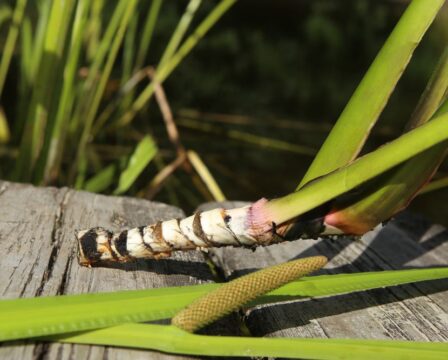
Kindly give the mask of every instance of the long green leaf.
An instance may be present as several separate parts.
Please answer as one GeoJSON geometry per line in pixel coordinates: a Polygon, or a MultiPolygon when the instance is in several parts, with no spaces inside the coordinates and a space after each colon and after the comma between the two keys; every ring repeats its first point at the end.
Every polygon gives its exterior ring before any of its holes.
{"type": "Polygon", "coordinates": [[[323,204],[330,200],[351,190],[384,172],[443,141],[448,139],[448,112],[419,127],[403,135],[397,139],[362,157],[350,164],[310,183],[298,191],[277,199],[268,202],[265,209],[270,215],[271,221],[280,224],[323,204]]]}
{"type": "Polygon", "coordinates": [[[83,37],[83,33],[87,19],[88,12],[91,2],[87,0],[80,0],[78,2],[74,20],[72,27],[70,47],[66,61],[64,65],[62,90],[60,98],[58,102],[55,117],[50,123],[45,133],[45,139],[38,165],[35,178],[36,182],[40,183],[44,180],[45,184],[49,182],[51,176],[56,177],[64,148],[66,132],[69,120],[75,97],[75,77],[79,67],[79,62],[83,37]]]}
{"type": "Polygon", "coordinates": [[[31,114],[33,120],[31,146],[31,162],[25,165],[28,169],[32,169],[39,156],[43,146],[45,135],[49,128],[48,124],[51,113],[57,105],[59,100],[59,93],[62,77],[62,70],[64,50],[70,34],[69,27],[72,18],[75,1],[70,0],[58,5],[53,4],[45,37],[43,52],[38,74],[34,86],[31,114]]]}
{"type": "Polygon", "coordinates": [[[20,61],[20,96],[25,98],[26,90],[27,92],[32,78],[31,74],[33,58],[32,57],[32,39],[33,35],[32,25],[31,21],[29,17],[25,17],[22,22],[21,35],[21,46],[20,50],[21,54],[20,61]]]}
{"type": "Polygon", "coordinates": [[[148,15],[147,15],[144,27],[142,31],[143,34],[137,54],[135,63],[134,70],[138,70],[143,66],[145,58],[147,55],[150,44],[153,36],[154,30],[158,17],[159,12],[162,4],[162,0],[153,0],[149,9],[148,15]]]}
{"type": "Polygon", "coordinates": [[[38,3],[38,20],[37,27],[35,31],[35,36],[33,45],[32,68],[30,71],[33,80],[34,80],[38,72],[44,50],[44,45],[46,38],[46,33],[49,21],[51,11],[52,3],[51,1],[43,1],[38,3]]]}
{"type": "Polygon", "coordinates": [[[318,339],[304,339],[264,338],[217,336],[211,336],[191,334],[172,326],[144,324],[127,324],[119,326],[50,339],[64,342],[129,347],[157,350],[169,353],[210,356],[276,357],[287,358],[322,359],[354,359],[369,360],[388,359],[392,360],[401,359],[446,359],[448,355],[448,343],[412,342],[408,341],[374,340],[318,339]]]}
{"type": "MultiPolygon", "coordinates": [[[[220,284],[205,284],[200,285],[120,292],[20,299],[0,301],[0,341],[71,332],[115,325],[129,322],[157,320],[170,317],[199,297],[221,286],[220,284]]],[[[448,277],[448,267],[442,268],[372,272],[353,274],[329,275],[306,277],[290,283],[258,299],[255,303],[267,303],[282,300],[291,300],[296,298],[325,296],[403,284],[411,282],[440,279],[448,277]]]]}
{"type": "Polygon", "coordinates": [[[404,13],[352,96],[339,118],[301,182],[299,187],[316,178],[345,165],[356,158],[376,121],[381,113],[411,57],[414,50],[437,14],[445,0],[438,0],[431,1],[423,0],[413,0],[404,13]]]}
{"type": "MultiPolygon", "coordinates": [[[[22,44],[20,60],[21,65],[20,76],[20,93],[19,102],[17,106],[17,115],[13,124],[13,139],[20,139],[23,135],[24,130],[29,132],[31,129],[25,127],[30,109],[30,97],[33,92],[36,76],[38,72],[44,50],[45,35],[48,24],[52,1],[42,1],[37,3],[38,11],[37,23],[35,29],[32,29],[32,24],[30,19],[27,15],[22,22],[23,26],[21,30],[21,39],[22,44]]],[[[14,175],[16,179],[21,180],[21,175],[17,168],[14,175]]],[[[27,133],[28,139],[31,135],[27,133]]]]}
{"type": "MultiPolygon", "coordinates": [[[[82,127],[81,122],[86,116],[86,112],[89,110],[94,97],[93,95],[97,88],[98,84],[97,79],[99,76],[101,68],[104,64],[106,57],[112,46],[113,41],[122,20],[123,14],[128,4],[128,0],[120,0],[116,6],[102,38],[99,45],[91,45],[89,42],[89,47],[98,47],[90,64],[87,77],[82,86],[81,96],[77,103],[74,111],[73,118],[70,124],[70,133],[74,136],[79,134],[82,127]]],[[[94,27],[97,27],[100,20],[97,18],[99,14],[95,14],[98,10],[97,6],[102,5],[95,2],[95,12],[94,27]]]]}
{"type": "Polygon", "coordinates": [[[2,108],[0,106],[0,144],[6,143],[9,142],[10,138],[10,132],[8,122],[4,112],[2,108]]]}
{"type": "Polygon", "coordinates": [[[20,31],[20,48],[19,52],[20,54],[19,61],[18,92],[16,108],[17,110],[13,124],[13,141],[14,141],[20,138],[23,127],[26,121],[28,106],[29,108],[29,95],[31,92],[33,62],[37,61],[33,57],[33,45],[34,31],[32,28],[32,23],[29,16],[24,16],[24,17],[20,31]]]}
{"type": "Polygon", "coordinates": [[[299,295],[312,297],[333,295],[361,291],[389,286],[393,286],[407,283],[444,278],[448,275],[448,267],[443,268],[414,269],[408,270],[395,270],[349,274],[324,275],[307,277],[288,284],[269,293],[269,296],[295,296],[299,295]]]}
{"type": "Polygon", "coordinates": [[[92,101],[86,113],[86,117],[84,121],[83,127],[74,166],[75,169],[80,161],[85,161],[86,149],[91,133],[92,126],[100,104],[101,99],[103,95],[118,53],[131,18],[138,1],[134,0],[127,0],[125,11],[122,16],[121,21],[111,45],[110,51],[107,57],[106,62],[102,70],[98,84],[94,92],[92,101]]]}
{"type": "Polygon", "coordinates": [[[129,163],[127,167],[121,174],[119,180],[118,188],[113,192],[116,194],[121,194],[125,192],[130,188],[137,178],[141,173],[147,166],[157,153],[157,147],[152,137],[147,135],[140,141],[130,159],[129,163]]]}
{"type": "Polygon", "coordinates": [[[100,40],[103,29],[103,14],[108,10],[105,6],[106,0],[96,0],[91,2],[90,12],[88,22],[85,30],[86,38],[86,59],[90,62],[95,58],[99,49],[101,41],[100,40]]]}
{"type": "MultiPolygon", "coordinates": [[[[193,34],[188,37],[176,53],[168,60],[164,66],[157,70],[157,82],[162,83],[191,51],[196,46],[199,41],[236,1],[237,0],[221,0],[221,1],[203,21],[202,21],[193,34]]],[[[152,81],[142,92],[134,102],[131,107],[123,116],[119,121],[119,125],[123,126],[132,121],[135,116],[148,102],[151,98],[154,92],[154,81],[152,81]]]]}
{"type": "Polygon", "coordinates": [[[10,6],[6,4],[0,4],[0,29],[3,25],[3,24],[10,20],[12,16],[12,10],[10,6]]]}
{"type": "MultiPolygon", "coordinates": [[[[122,88],[132,76],[135,56],[135,44],[138,30],[136,17],[132,17],[129,24],[125,37],[122,52],[122,70],[121,74],[120,87],[122,88]]],[[[124,112],[131,105],[133,98],[133,93],[128,93],[128,94],[120,98],[119,106],[120,112],[124,112]]],[[[93,137],[95,132],[94,129],[94,124],[91,130],[91,136],[93,137]]],[[[97,117],[97,119],[102,116],[103,112],[101,112],[97,117]]],[[[94,123],[98,123],[98,119],[94,123]]]]}
{"type": "Polygon", "coordinates": [[[433,191],[438,190],[443,188],[448,187],[448,176],[443,178],[435,180],[431,182],[426,186],[419,192],[419,195],[427,193],[433,191]]]}
{"type": "Polygon", "coordinates": [[[159,62],[158,67],[162,68],[165,64],[173,55],[177,50],[181,41],[189,27],[190,24],[194,17],[194,16],[202,1],[203,0],[190,0],[185,11],[178,24],[172,36],[169,41],[159,62]]]}
{"type": "Polygon", "coordinates": [[[120,0],[116,6],[113,13],[112,17],[109,22],[104,35],[101,40],[92,62],[89,68],[89,72],[86,81],[84,85],[84,90],[89,90],[95,82],[97,77],[98,76],[114,40],[114,38],[122,20],[127,6],[129,6],[128,1],[124,0],[120,0]]]}
{"type": "MultiPolygon", "coordinates": [[[[444,51],[441,56],[439,61],[417,106],[409,121],[408,128],[414,128],[427,122],[436,112],[440,108],[442,103],[448,103],[448,99],[445,99],[446,93],[448,89],[448,46],[446,46],[444,51]]],[[[439,115],[446,110],[442,110],[438,112],[439,115]]]]}
{"type": "Polygon", "coordinates": [[[16,164],[15,175],[15,179],[26,180],[30,180],[32,171],[42,148],[45,131],[51,111],[57,102],[58,97],[57,90],[61,83],[60,80],[61,76],[60,69],[69,25],[72,15],[74,0],[70,0],[63,2],[56,1],[52,3],[48,24],[46,29],[41,58],[35,80],[29,113],[25,131],[22,138],[20,149],[20,155],[16,164]]]}
{"type": "Polygon", "coordinates": [[[93,177],[88,180],[84,185],[84,190],[91,192],[100,192],[106,190],[115,180],[117,166],[115,164],[111,164],[103,169],[99,172],[93,177]]]}
{"type": "MultiPolygon", "coordinates": [[[[5,45],[3,51],[2,58],[0,64],[0,97],[1,97],[7,74],[10,63],[13,55],[16,42],[23,17],[25,8],[28,0],[17,0],[16,7],[12,16],[12,22],[10,26],[5,45]]],[[[7,12],[3,11],[3,15],[7,12]]]]}
{"type": "MultiPolygon", "coordinates": [[[[425,151],[402,164],[385,176],[372,183],[365,189],[360,189],[356,197],[345,200],[336,201],[331,212],[325,218],[326,223],[347,233],[362,234],[368,231],[380,223],[390,218],[408,205],[422,187],[433,175],[443,160],[448,149],[448,142],[444,142],[425,151]]],[[[438,108],[448,87],[448,46],[436,70],[429,83],[412,117],[408,128],[414,128],[428,122],[432,116],[439,116],[448,112],[448,99],[438,108]]]]}

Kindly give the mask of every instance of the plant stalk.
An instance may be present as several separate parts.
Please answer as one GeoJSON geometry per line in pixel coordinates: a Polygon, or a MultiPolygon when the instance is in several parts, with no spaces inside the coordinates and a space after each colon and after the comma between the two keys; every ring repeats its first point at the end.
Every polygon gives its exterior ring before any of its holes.
{"type": "MultiPolygon", "coordinates": [[[[157,259],[169,257],[172,251],[189,250],[200,248],[228,246],[242,246],[251,247],[284,241],[282,234],[284,229],[279,230],[280,225],[355,188],[369,180],[441,142],[448,140],[448,112],[396,139],[373,152],[366,155],[347,166],[316,180],[300,190],[280,198],[269,201],[262,199],[251,205],[232,210],[218,209],[196,214],[182,220],[174,219],[124,231],[114,234],[102,228],[95,228],[78,232],[77,237],[79,245],[79,263],[87,266],[103,261],[127,261],[137,258],[153,258],[157,259]]],[[[321,236],[342,232],[330,226],[323,226],[320,232],[321,236]]]]}
{"type": "Polygon", "coordinates": [[[431,1],[423,0],[413,0],[407,8],[350,99],[300,184],[298,189],[310,181],[346,165],[357,157],[363,146],[372,128],[376,122],[401,76],[410,60],[414,51],[443,4],[444,0],[431,1]]]}

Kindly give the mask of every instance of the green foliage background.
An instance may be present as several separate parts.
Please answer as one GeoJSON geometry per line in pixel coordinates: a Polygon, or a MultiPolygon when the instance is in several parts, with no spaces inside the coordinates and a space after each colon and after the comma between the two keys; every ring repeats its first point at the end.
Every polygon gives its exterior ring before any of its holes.
{"type": "MultiPolygon", "coordinates": [[[[310,163],[312,156],[255,145],[236,139],[227,138],[228,131],[234,130],[306,146],[312,151],[318,149],[361,78],[402,13],[408,2],[346,1],[342,3],[327,0],[307,1],[284,0],[280,1],[238,1],[197,45],[163,85],[179,127],[181,138],[185,146],[198,152],[229,199],[252,200],[261,196],[273,197],[292,191],[310,163]],[[231,115],[221,121],[209,113],[231,115]]],[[[448,12],[445,6],[419,47],[391,99],[367,147],[368,151],[397,136],[408,119],[448,38],[448,12]]],[[[156,103],[152,100],[138,116],[130,127],[98,135],[95,139],[96,158],[87,165],[87,179],[114,163],[123,171],[139,139],[150,133],[156,141],[161,159],[167,163],[174,158],[175,152],[166,135],[166,131],[156,103]]],[[[143,65],[156,65],[189,1],[163,1],[150,47],[143,65]]],[[[191,174],[179,170],[169,179],[155,200],[174,202],[189,211],[200,203],[211,198],[193,186],[191,174]]],[[[1,101],[9,126],[13,128],[23,102],[19,88],[20,80],[19,47],[14,55],[1,101]]],[[[442,189],[415,199],[414,206],[439,221],[447,221],[438,214],[439,204],[448,200],[448,189],[442,189]]],[[[100,106],[100,113],[116,96],[120,85],[125,52],[121,47],[100,106]]],[[[17,154],[19,140],[13,138],[10,143],[0,146],[0,178],[10,179],[17,154]]],[[[125,194],[139,195],[158,171],[153,160],[125,194]]],[[[151,2],[140,2],[133,16],[137,29],[134,52],[151,2]]],[[[205,0],[200,6],[189,29],[194,29],[216,4],[214,0],[205,0]]],[[[101,13],[103,31],[118,1],[106,1],[101,13]]],[[[50,185],[72,185],[63,170],[50,185]]],[[[38,16],[35,7],[28,4],[26,14],[34,25],[38,16]]],[[[0,48],[3,49],[8,27],[4,24],[0,29],[0,48]]],[[[72,148],[63,160],[69,165],[74,153],[72,148]]],[[[112,183],[103,192],[112,193],[116,186],[112,183]]],[[[6,1],[13,9],[16,1],[6,1]]],[[[69,142],[74,148],[78,142],[69,142]]],[[[135,91],[144,89],[142,84],[135,91]]],[[[448,171],[444,166],[441,173],[448,171]]]]}

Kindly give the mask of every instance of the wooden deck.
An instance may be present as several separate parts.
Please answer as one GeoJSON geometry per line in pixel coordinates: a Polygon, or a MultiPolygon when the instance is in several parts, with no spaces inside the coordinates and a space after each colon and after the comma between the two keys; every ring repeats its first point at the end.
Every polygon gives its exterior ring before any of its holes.
{"type": "MultiPolygon", "coordinates": [[[[114,230],[152,223],[158,220],[184,216],[183,212],[175,207],[131,198],[104,196],[69,189],[41,188],[0,181],[0,246],[6,254],[0,262],[0,292],[2,298],[27,297],[161,287],[227,280],[262,267],[296,258],[319,254],[325,255],[332,260],[321,273],[359,272],[386,269],[403,269],[446,265],[448,261],[448,231],[441,226],[432,224],[413,214],[402,215],[378,231],[369,233],[360,240],[347,238],[336,240],[303,240],[275,245],[254,251],[234,248],[217,249],[206,254],[200,252],[178,253],[170,260],[142,261],[132,264],[90,269],[78,266],[74,230],[100,225],[114,230]]],[[[209,333],[238,334],[242,321],[254,336],[309,337],[397,339],[432,341],[448,341],[448,279],[319,299],[310,299],[249,309],[241,316],[234,314],[208,329],[209,333]]],[[[184,357],[151,352],[96,346],[23,342],[10,342],[0,346],[0,359],[179,359],[184,357]]],[[[206,204],[202,208],[209,208],[217,204],[206,204]]],[[[225,203],[231,207],[237,203],[225,203]]]]}

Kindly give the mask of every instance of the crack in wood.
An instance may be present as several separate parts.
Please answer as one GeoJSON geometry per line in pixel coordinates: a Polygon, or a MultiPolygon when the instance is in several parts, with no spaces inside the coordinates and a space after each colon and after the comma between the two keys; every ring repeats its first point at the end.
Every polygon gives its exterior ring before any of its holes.
{"type": "MultiPolygon", "coordinates": [[[[28,288],[22,289],[22,295],[31,288],[41,287],[39,291],[42,295],[83,292],[112,291],[121,287],[132,288],[191,283],[195,276],[193,270],[187,280],[181,275],[172,276],[176,265],[184,261],[188,266],[193,264],[195,253],[188,255],[182,254],[182,260],[177,259],[160,262],[146,262],[145,266],[136,265],[128,268],[136,271],[124,272],[117,269],[78,269],[72,249],[74,245],[61,243],[63,238],[71,241],[72,228],[93,222],[110,224],[110,214],[124,212],[136,224],[145,223],[149,212],[158,219],[180,217],[179,213],[173,215],[165,208],[161,211],[158,205],[132,199],[115,198],[64,189],[60,190],[36,188],[12,184],[0,203],[0,207],[5,206],[4,198],[15,200],[13,191],[19,193],[26,189],[26,196],[20,195],[14,208],[19,210],[31,204],[33,212],[21,222],[27,225],[6,225],[0,221],[1,236],[7,239],[12,228],[15,232],[13,237],[20,237],[27,232],[37,235],[32,239],[27,235],[21,249],[10,248],[11,257],[21,256],[20,261],[27,262],[27,268],[32,270],[24,276],[5,262],[1,264],[16,281],[27,281],[28,288]],[[42,254],[32,254],[32,258],[23,249],[36,241],[44,241],[42,254]],[[51,215],[44,217],[53,228],[37,225],[34,216],[40,212],[51,215]],[[28,198],[35,191],[49,202],[35,201],[28,198]],[[98,204],[91,202],[92,198],[98,198],[98,204]],[[42,237],[40,232],[45,231],[46,236],[42,237]],[[42,203],[49,205],[42,209],[42,203]],[[45,255],[45,260],[39,257],[45,255]]],[[[425,287],[417,285],[377,290],[327,299],[310,300],[254,309],[249,314],[233,313],[232,322],[221,321],[217,323],[218,333],[239,331],[238,326],[246,325],[256,336],[260,331],[273,336],[322,337],[334,337],[339,334],[355,337],[424,339],[434,341],[447,338],[448,332],[443,330],[447,319],[438,316],[448,304],[442,297],[445,293],[425,293],[425,287]]],[[[275,246],[251,253],[224,250],[222,259],[216,253],[204,254],[209,260],[214,256],[211,268],[214,281],[228,281],[232,273],[236,274],[248,268],[248,263],[253,268],[259,268],[272,262],[285,261],[295,254],[305,256],[331,253],[332,265],[337,267],[337,272],[369,271],[396,268],[402,266],[389,253],[386,246],[378,248],[361,242],[351,243],[342,239],[335,242],[325,240],[304,248],[299,243],[275,246]]],[[[5,354],[12,354],[11,359],[32,358],[42,360],[57,358],[119,358],[128,359],[134,356],[134,351],[95,346],[32,344],[22,343],[18,344],[4,344],[0,357],[5,354]]],[[[403,245],[412,250],[410,254],[436,254],[441,257],[446,255],[441,248],[424,250],[404,241],[403,245]]],[[[136,356],[165,359],[165,355],[135,351],[136,356]]],[[[430,263],[422,260],[422,266],[430,263]]],[[[9,296],[14,289],[3,296],[9,296]]],[[[4,185],[0,180],[0,190],[4,185]]]]}
{"type": "MultiPolygon", "coordinates": [[[[3,290],[11,276],[12,287],[1,295],[6,298],[18,297],[21,290],[23,296],[34,296],[37,288],[40,295],[57,295],[69,293],[80,293],[137,289],[165,286],[176,286],[200,283],[202,279],[210,279],[208,268],[203,266],[204,259],[200,253],[183,254],[180,258],[164,262],[142,262],[131,265],[128,272],[121,269],[83,269],[78,266],[75,251],[76,244],[73,234],[74,229],[92,223],[101,222],[111,227],[110,219],[112,214],[126,214],[132,226],[157,220],[182,217],[183,213],[177,208],[137,199],[110,197],[66,189],[42,188],[12,184],[0,199],[0,217],[17,222],[6,224],[0,221],[0,240],[8,254],[8,258],[0,262],[0,269],[3,273],[3,290]],[[190,265],[191,272],[185,271],[182,264],[190,265]],[[23,282],[27,282],[26,288],[22,290],[23,282]],[[199,264],[199,268],[195,268],[195,263],[199,264]],[[201,271],[207,271],[207,277],[201,271]],[[8,218],[1,215],[8,214],[8,218]]],[[[104,357],[109,359],[152,358],[165,359],[171,356],[136,350],[126,350],[96,346],[60,344],[42,344],[34,342],[3,343],[0,348],[0,359],[7,358],[13,360],[46,359],[69,359],[84,358],[95,359],[104,357]]],[[[179,359],[192,359],[187,356],[179,356],[179,359]]],[[[0,186],[6,189],[0,180],[0,186]]]]}
{"type": "MultiPolygon", "coordinates": [[[[415,335],[412,335],[402,328],[397,320],[410,321],[409,316],[413,317],[412,324],[416,332],[426,341],[437,339],[446,341],[447,337],[443,333],[442,328],[435,327],[433,323],[435,317],[429,319],[421,318],[421,312],[416,310],[417,304],[412,303],[409,305],[403,300],[416,298],[416,296],[426,296],[426,303],[431,303],[432,307],[437,308],[437,311],[444,312],[443,308],[437,304],[426,294],[419,289],[417,284],[408,284],[398,287],[387,287],[382,290],[391,298],[386,300],[383,296],[379,299],[374,290],[365,292],[363,296],[368,296],[372,302],[372,306],[383,306],[385,305],[398,307],[394,312],[390,312],[384,311],[383,318],[379,319],[379,323],[385,330],[389,338],[415,340],[415,335]],[[432,329],[432,335],[428,337],[428,330],[432,329]],[[400,318],[400,314],[407,319],[400,318]],[[416,325],[420,323],[420,328],[416,325]],[[402,309],[401,313],[398,308],[402,309]]],[[[347,264],[358,272],[370,271],[392,270],[397,268],[372,247],[368,246],[362,242],[354,242],[352,245],[360,255],[354,261],[347,257],[347,264]],[[361,256],[363,260],[358,260],[361,256]],[[367,264],[365,260],[369,260],[367,264]]],[[[345,249],[338,241],[333,242],[326,242],[326,245],[334,249],[339,256],[345,249]]]]}
{"type": "MultiPolygon", "coordinates": [[[[366,265],[357,261],[351,261],[347,258],[346,263],[350,265],[356,272],[371,271],[378,271],[386,269],[392,269],[392,267],[379,256],[379,258],[375,259],[373,250],[358,243],[352,243],[360,252],[364,259],[369,259],[371,262],[368,267],[358,265],[366,265]],[[377,268],[372,268],[372,265],[377,266],[377,268]],[[383,261],[377,262],[380,258],[383,261]]],[[[405,298],[399,296],[394,288],[387,287],[381,290],[385,292],[392,298],[385,302],[377,296],[375,294],[375,290],[366,292],[361,294],[366,302],[371,302],[372,306],[383,306],[387,303],[390,307],[395,305],[401,308],[405,312],[409,314],[415,316],[415,321],[419,321],[414,312],[403,301],[405,298]]],[[[398,339],[413,340],[413,338],[405,331],[401,328],[399,323],[396,322],[396,318],[387,312],[383,312],[383,316],[378,323],[382,327],[383,327],[388,337],[398,339]]],[[[336,241],[335,242],[329,241],[325,243],[325,245],[334,249],[339,256],[346,248],[336,241]]],[[[406,290],[406,286],[413,286],[411,283],[400,287],[401,291],[408,294],[412,297],[412,294],[406,290]]],[[[414,329],[422,336],[429,340],[427,336],[416,328],[414,329]]]]}
{"type": "MultiPolygon", "coordinates": [[[[28,274],[27,280],[26,280],[24,285],[20,293],[19,297],[23,297],[24,294],[28,286],[28,285],[32,283],[33,273],[34,275],[34,269],[38,263],[40,258],[38,256],[36,260],[33,264],[28,274]]],[[[11,277],[12,279],[12,276],[11,277]]],[[[9,285],[8,286],[9,288],[9,285]]]]}
{"type": "Polygon", "coordinates": [[[35,292],[35,296],[41,296],[46,285],[53,274],[54,267],[57,260],[60,249],[62,245],[60,239],[61,237],[62,221],[66,204],[69,198],[70,190],[66,188],[61,190],[63,194],[62,200],[60,201],[54,218],[52,231],[51,234],[51,242],[52,248],[46,268],[40,282],[39,286],[35,292]]]}
{"type": "Polygon", "coordinates": [[[36,343],[33,350],[33,360],[44,360],[48,358],[49,351],[50,345],[49,343],[42,342],[40,343],[36,343]]]}
{"type": "MultiPolygon", "coordinates": [[[[432,327],[434,334],[436,334],[444,341],[448,341],[448,335],[440,331],[440,328],[434,325],[434,318],[431,322],[426,318],[421,319],[417,316],[421,313],[417,310],[416,312],[414,307],[419,307],[418,304],[413,304],[412,307],[402,300],[406,300],[406,297],[400,296],[399,291],[401,291],[411,298],[418,296],[426,296],[426,302],[431,304],[432,307],[436,308],[442,312],[444,312],[443,308],[441,307],[419,288],[418,282],[417,284],[410,283],[400,287],[398,292],[393,286],[384,289],[396,300],[397,304],[405,309],[408,313],[413,315],[422,328],[428,329],[428,327],[432,327]]],[[[363,256],[370,258],[373,263],[380,263],[380,261],[392,270],[397,268],[392,264],[380,253],[373,248],[368,247],[364,249],[363,256]]],[[[417,329],[429,342],[430,339],[427,334],[420,331],[417,329]]],[[[381,266],[383,270],[386,266],[381,266]]],[[[412,341],[412,338],[408,339],[412,341]]]]}
{"type": "Polygon", "coordinates": [[[65,293],[67,282],[68,282],[70,265],[71,265],[73,259],[73,255],[69,255],[63,273],[61,280],[61,283],[60,283],[56,293],[58,295],[62,295],[65,293]]]}

